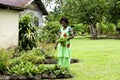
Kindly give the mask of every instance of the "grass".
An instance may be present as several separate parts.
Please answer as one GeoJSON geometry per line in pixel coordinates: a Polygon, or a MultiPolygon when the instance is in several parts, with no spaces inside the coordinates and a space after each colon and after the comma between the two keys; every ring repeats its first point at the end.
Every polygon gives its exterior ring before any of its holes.
{"type": "Polygon", "coordinates": [[[72,79],[68,79],[70,80],[120,80],[120,40],[111,39],[107,39],[91,40],[86,38],[78,37],[80,38],[73,39],[72,42],[72,55],[71,53],[72,58],[76,58],[80,60],[80,62],[78,63],[71,64],[71,71],[74,76],[72,79]]]}

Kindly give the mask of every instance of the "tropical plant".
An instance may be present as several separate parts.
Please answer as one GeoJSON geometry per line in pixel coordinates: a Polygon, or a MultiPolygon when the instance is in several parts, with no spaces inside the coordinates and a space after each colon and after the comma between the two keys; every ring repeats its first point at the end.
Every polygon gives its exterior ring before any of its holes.
{"type": "Polygon", "coordinates": [[[29,15],[26,15],[22,17],[19,22],[19,45],[20,49],[27,50],[29,50],[33,48],[34,47],[36,47],[37,43],[36,45],[37,40],[37,36],[35,35],[37,35],[36,31],[37,33],[37,28],[33,26],[32,27],[31,20],[31,19],[29,15]]]}

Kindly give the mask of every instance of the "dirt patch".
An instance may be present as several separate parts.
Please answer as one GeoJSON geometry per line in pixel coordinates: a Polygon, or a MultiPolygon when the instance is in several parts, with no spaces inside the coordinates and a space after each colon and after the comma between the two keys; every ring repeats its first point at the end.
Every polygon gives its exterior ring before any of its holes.
{"type": "Polygon", "coordinates": [[[44,59],[44,64],[57,64],[57,60],[53,59],[46,59],[45,61],[44,59]]]}
{"type": "Polygon", "coordinates": [[[75,58],[71,59],[71,63],[78,63],[80,61],[77,59],[73,59],[75,58]]]}
{"type": "MultiPolygon", "coordinates": [[[[48,59],[46,59],[42,61],[36,63],[39,64],[57,64],[58,61],[56,59],[52,58],[48,59]]],[[[71,59],[71,63],[78,63],[80,61],[77,59],[71,59]]]]}

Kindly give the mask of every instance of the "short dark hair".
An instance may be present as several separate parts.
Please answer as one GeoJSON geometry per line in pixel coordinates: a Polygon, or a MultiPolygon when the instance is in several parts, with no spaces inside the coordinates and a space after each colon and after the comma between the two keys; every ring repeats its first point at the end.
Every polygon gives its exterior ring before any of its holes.
{"type": "Polygon", "coordinates": [[[65,21],[67,25],[69,24],[68,19],[66,17],[62,17],[60,21],[60,24],[62,24],[62,21],[65,21]]]}

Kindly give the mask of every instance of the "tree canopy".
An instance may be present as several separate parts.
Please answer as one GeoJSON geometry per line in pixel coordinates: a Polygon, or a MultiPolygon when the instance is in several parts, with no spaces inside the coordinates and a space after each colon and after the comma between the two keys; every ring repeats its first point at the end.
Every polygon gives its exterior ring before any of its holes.
{"type": "Polygon", "coordinates": [[[96,39],[97,37],[97,33],[96,24],[99,23],[100,23],[106,19],[106,22],[114,23],[116,26],[117,27],[118,22],[120,19],[120,1],[118,0],[52,0],[50,1],[54,1],[56,5],[54,9],[54,12],[51,12],[50,17],[53,20],[59,20],[61,17],[66,16],[69,20],[71,24],[72,25],[77,23],[81,23],[86,24],[90,26],[91,32],[93,39],[96,39]]]}

